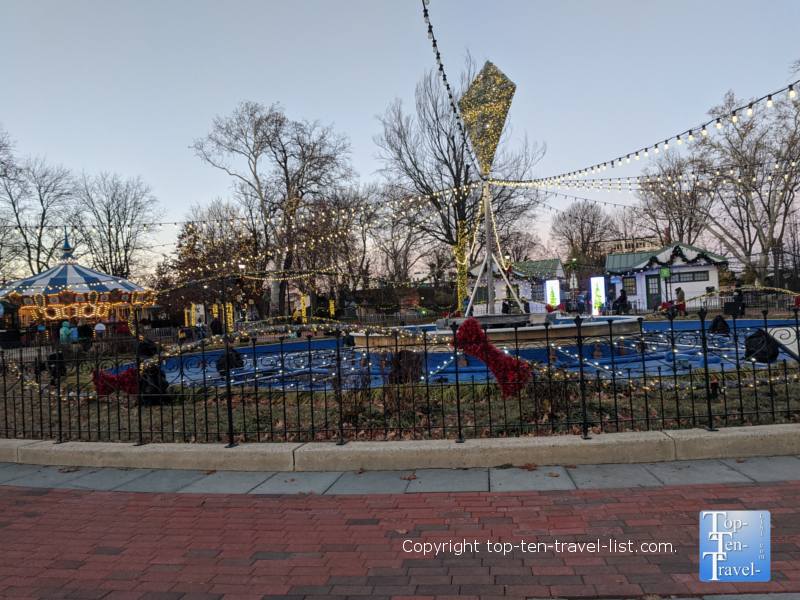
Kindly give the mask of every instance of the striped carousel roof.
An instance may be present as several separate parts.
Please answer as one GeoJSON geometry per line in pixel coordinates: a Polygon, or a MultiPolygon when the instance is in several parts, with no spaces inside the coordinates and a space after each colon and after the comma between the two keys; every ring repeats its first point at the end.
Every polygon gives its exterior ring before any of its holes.
{"type": "Polygon", "coordinates": [[[106,293],[116,289],[125,292],[145,292],[145,289],[123,278],[111,276],[79,265],[72,255],[72,250],[65,233],[65,243],[63,249],[63,255],[56,266],[39,274],[11,283],[0,289],[0,298],[4,298],[14,293],[24,296],[33,296],[40,293],[45,294],[55,294],[64,290],[69,290],[76,293],[88,293],[92,291],[99,293],[106,293]]]}

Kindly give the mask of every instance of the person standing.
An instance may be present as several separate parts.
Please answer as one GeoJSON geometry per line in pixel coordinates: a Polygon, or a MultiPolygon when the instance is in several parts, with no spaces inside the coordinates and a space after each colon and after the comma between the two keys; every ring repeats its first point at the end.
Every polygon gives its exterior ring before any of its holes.
{"type": "Polygon", "coordinates": [[[501,313],[504,314],[509,314],[510,310],[509,305],[506,299],[503,299],[501,306],[501,313]]]}
{"type": "Polygon", "coordinates": [[[624,287],[620,290],[620,294],[618,298],[618,314],[623,315],[628,313],[628,300],[626,291],[624,287]]]}
{"type": "Polygon", "coordinates": [[[61,344],[71,344],[71,333],[70,324],[68,321],[64,321],[61,328],[59,332],[59,339],[61,344]]]}
{"type": "Polygon", "coordinates": [[[210,324],[211,333],[216,336],[223,335],[223,325],[221,321],[218,316],[215,316],[210,324]]]}
{"type": "Polygon", "coordinates": [[[741,282],[737,281],[735,284],[733,295],[734,299],[739,303],[739,307],[740,317],[745,317],[745,307],[744,296],[743,292],[741,288],[741,282]]]}
{"type": "Polygon", "coordinates": [[[676,309],[679,316],[687,316],[686,306],[685,299],[685,294],[684,290],[679,286],[676,290],[676,309]]]}

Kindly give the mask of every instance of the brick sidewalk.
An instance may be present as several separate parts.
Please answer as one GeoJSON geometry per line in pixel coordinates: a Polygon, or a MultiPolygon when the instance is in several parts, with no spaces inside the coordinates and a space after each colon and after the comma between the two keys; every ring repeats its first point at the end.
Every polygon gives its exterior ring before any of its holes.
{"type": "Polygon", "coordinates": [[[382,496],[278,496],[155,494],[0,487],[0,597],[126,600],[165,600],[260,599],[266,597],[450,597],[639,597],[645,594],[690,596],[695,595],[800,591],[800,482],[553,492],[465,493],[382,496]],[[709,509],[769,509],[772,514],[772,581],[766,583],[708,584],[699,582],[697,571],[698,511],[709,509]],[[589,541],[606,539],[671,542],[677,552],[663,555],[532,554],[519,551],[503,556],[486,552],[486,541],[535,541],[589,541]],[[437,542],[464,539],[481,541],[480,553],[423,558],[402,551],[404,540],[437,542]]]}

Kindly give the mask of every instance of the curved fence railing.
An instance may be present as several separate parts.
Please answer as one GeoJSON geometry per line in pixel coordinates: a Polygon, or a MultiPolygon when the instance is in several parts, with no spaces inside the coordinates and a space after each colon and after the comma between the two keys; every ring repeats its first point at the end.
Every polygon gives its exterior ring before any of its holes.
{"type": "Polygon", "coordinates": [[[208,339],[168,348],[155,343],[119,344],[112,348],[96,343],[4,350],[0,356],[0,437],[29,439],[223,443],[334,440],[399,440],[417,438],[465,438],[578,434],[588,437],[599,433],[795,422],[800,414],[800,327],[795,310],[788,319],[774,319],[764,310],[758,320],[726,319],[687,321],[634,321],[634,328],[621,334],[613,323],[590,327],[579,317],[567,336],[546,325],[534,333],[518,328],[503,340],[457,342],[428,331],[410,328],[358,337],[343,330],[329,334],[298,328],[267,338],[253,334],[243,342],[212,345],[208,339]]]}

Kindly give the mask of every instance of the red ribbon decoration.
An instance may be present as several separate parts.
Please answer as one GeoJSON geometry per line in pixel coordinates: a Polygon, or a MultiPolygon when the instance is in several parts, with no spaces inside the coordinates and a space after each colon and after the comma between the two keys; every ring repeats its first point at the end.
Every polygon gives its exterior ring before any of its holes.
{"type": "Polygon", "coordinates": [[[489,342],[485,333],[476,319],[470,318],[461,324],[451,345],[455,346],[466,354],[475,358],[486,364],[498,383],[503,396],[508,397],[513,395],[523,388],[530,377],[531,368],[527,363],[507,355],[496,348],[489,342]]]}
{"type": "Polygon", "coordinates": [[[98,396],[107,396],[117,391],[133,394],[137,394],[137,373],[135,367],[130,367],[118,375],[113,375],[103,371],[96,370],[92,372],[93,383],[98,396]]]}

